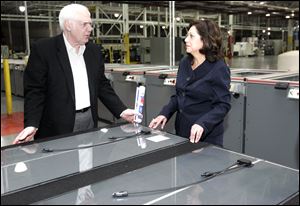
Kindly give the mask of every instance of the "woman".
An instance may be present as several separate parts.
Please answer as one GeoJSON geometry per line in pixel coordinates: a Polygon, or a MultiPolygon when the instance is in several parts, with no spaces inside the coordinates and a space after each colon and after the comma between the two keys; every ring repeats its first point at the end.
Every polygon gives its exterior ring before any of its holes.
{"type": "Polygon", "coordinates": [[[189,138],[191,143],[198,143],[199,140],[211,143],[216,145],[223,146],[223,132],[224,134],[223,121],[225,116],[230,109],[230,101],[231,95],[229,91],[230,81],[230,71],[223,59],[222,46],[222,39],[219,27],[213,22],[209,20],[196,21],[191,23],[185,40],[187,56],[182,59],[179,66],[176,83],[176,94],[172,96],[168,104],[164,107],[158,116],[150,122],[149,127],[154,129],[161,125],[162,130],[166,123],[176,111],[177,113],[175,125],[176,134],[183,137],[189,138]]]}

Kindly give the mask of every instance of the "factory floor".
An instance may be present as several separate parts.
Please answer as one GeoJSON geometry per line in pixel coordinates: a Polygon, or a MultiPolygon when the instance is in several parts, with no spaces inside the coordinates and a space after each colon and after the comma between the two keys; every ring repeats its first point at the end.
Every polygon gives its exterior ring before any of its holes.
{"type": "MultiPolygon", "coordinates": [[[[1,147],[8,145],[10,145],[15,138],[18,134],[23,128],[24,110],[23,106],[24,104],[24,98],[12,95],[12,99],[13,103],[12,102],[13,110],[12,108],[13,114],[11,115],[7,115],[6,108],[6,99],[5,92],[1,92],[1,147]]],[[[260,69],[277,69],[277,56],[261,56],[257,57],[235,57],[228,61],[227,62],[231,68],[260,69]]],[[[98,127],[107,125],[107,124],[99,121],[98,123],[98,127]]]]}
{"type": "Polygon", "coordinates": [[[235,68],[254,69],[277,69],[277,66],[278,56],[257,56],[255,57],[234,57],[230,60],[227,60],[228,65],[233,69],[235,68]]]}

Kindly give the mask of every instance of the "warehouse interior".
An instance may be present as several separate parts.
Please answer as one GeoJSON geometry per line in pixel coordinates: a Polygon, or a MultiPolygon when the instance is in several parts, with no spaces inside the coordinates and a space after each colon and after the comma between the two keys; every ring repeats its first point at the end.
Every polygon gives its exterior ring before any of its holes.
{"type": "MultiPolygon", "coordinates": [[[[1,204],[259,204],[299,204],[299,1],[1,1],[1,204]],[[58,16],[62,8],[71,3],[86,5],[91,14],[92,29],[89,41],[97,45],[102,52],[98,54],[104,61],[105,75],[116,93],[128,108],[136,109],[137,91],[140,86],[146,86],[141,123],[132,125],[116,118],[99,99],[98,102],[98,129],[84,133],[76,133],[50,140],[36,141],[14,145],[13,141],[24,128],[24,73],[33,44],[44,38],[55,37],[61,33],[58,16]],[[177,135],[175,129],[175,115],[169,120],[164,129],[150,130],[158,139],[153,141],[140,131],[147,130],[150,122],[158,115],[162,108],[176,92],[177,73],[180,61],[187,55],[184,40],[187,35],[190,21],[206,19],[216,22],[221,30],[224,59],[231,72],[230,92],[231,96],[231,108],[224,121],[224,149],[213,145],[190,144],[177,135]],[[219,181],[206,185],[194,178],[197,170],[202,172],[201,164],[213,171],[225,168],[229,162],[237,158],[248,159],[252,162],[250,169],[260,168],[255,173],[245,172],[251,178],[256,179],[252,185],[241,186],[244,174],[228,174],[233,181],[220,177],[219,181]],[[130,134],[135,132],[134,140],[116,141],[114,146],[98,146],[100,139],[109,136],[130,134]],[[75,153],[73,149],[65,149],[54,154],[38,152],[42,148],[78,148],[75,153]],[[228,195],[226,190],[219,185],[227,184],[233,190],[228,195]],[[93,161],[88,163],[80,159],[89,157],[93,161]],[[153,178],[152,173],[162,174],[160,178],[153,178]],[[24,167],[21,172],[16,172],[16,167],[24,167]],[[67,166],[63,165],[73,161],[77,164],[67,166]],[[41,166],[45,175],[39,175],[41,166]],[[56,169],[52,173],[52,164],[56,169]],[[193,180],[198,184],[189,184],[193,180]],[[87,141],[78,140],[85,137],[87,141]],[[113,193],[113,197],[106,195],[113,193]]],[[[223,174],[225,170],[213,173],[209,178],[223,174]]]]}

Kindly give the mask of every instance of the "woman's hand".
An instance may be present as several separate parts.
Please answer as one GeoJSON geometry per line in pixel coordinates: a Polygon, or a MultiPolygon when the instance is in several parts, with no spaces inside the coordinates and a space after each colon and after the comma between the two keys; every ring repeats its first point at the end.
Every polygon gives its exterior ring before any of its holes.
{"type": "Polygon", "coordinates": [[[203,127],[202,127],[199,125],[198,124],[194,124],[191,129],[190,136],[189,138],[191,143],[198,143],[200,140],[204,131],[203,127]]]}
{"type": "Polygon", "coordinates": [[[167,121],[167,118],[165,116],[161,115],[158,116],[151,121],[148,127],[155,129],[161,124],[161,129],[163,129],[167,121]]]}

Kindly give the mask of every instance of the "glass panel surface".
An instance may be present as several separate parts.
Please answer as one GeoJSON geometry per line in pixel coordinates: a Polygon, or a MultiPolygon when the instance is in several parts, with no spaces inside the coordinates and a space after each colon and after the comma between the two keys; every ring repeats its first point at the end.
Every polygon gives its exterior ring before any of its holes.
{"type": "Polygon", "coordinates": [[[213,146],[210,146],[182,155],[124,174],[93,184],[86,186],[52,198],[34,203],[37,204],[103,204],[107,205],[114,204],[120,205],[151,204],[185,205],[198,204],[222,204],[237,205],[246,204],[250,205],[257,204],[279,204],[283,202],[298,191],[299,183],[299,171],[276,164],[265,161],[213,146]],[[251,160],[254,166],[226,173],[199,184],[188,185],[204,179],[201,174],[208,171],[213,172],[222,170],[231,165],[241,158],[245,158],[251,160]],[[128,197],[117,198],[113,198],[112,194],[119,191],[125,191],[129,193],[128,197]],[[170,190],[160,191],[167,188],[170,190]],[[185,187],[180,186],[189,185],[185,187]]]}
{"type": "Polygon", "coordinates": [[[151,130],[142,126],[134,126],[132,123],[120,126],[111,128],[107,128],[51,140],[43,142],[35,143],[28,145],[21,145],[1,150],[1,195],[19,189],[35,186],[49,180],[74,174],[86,171],[99,166],[141,155],[182,142],[186,142],[186,139],[163,132],[158,130],[154,131],[149,135],[136,135],[142,130],[151,130]],[[44,153],[42,149],[53,149],[55,152],[44,153]],[[119,139],[110,139],[112,138],[121,138],[119,139]],[[106,143],[105,145],[96,145],[106,143]],[[61,151],[55,151],[56,149],[61,151]]]}

